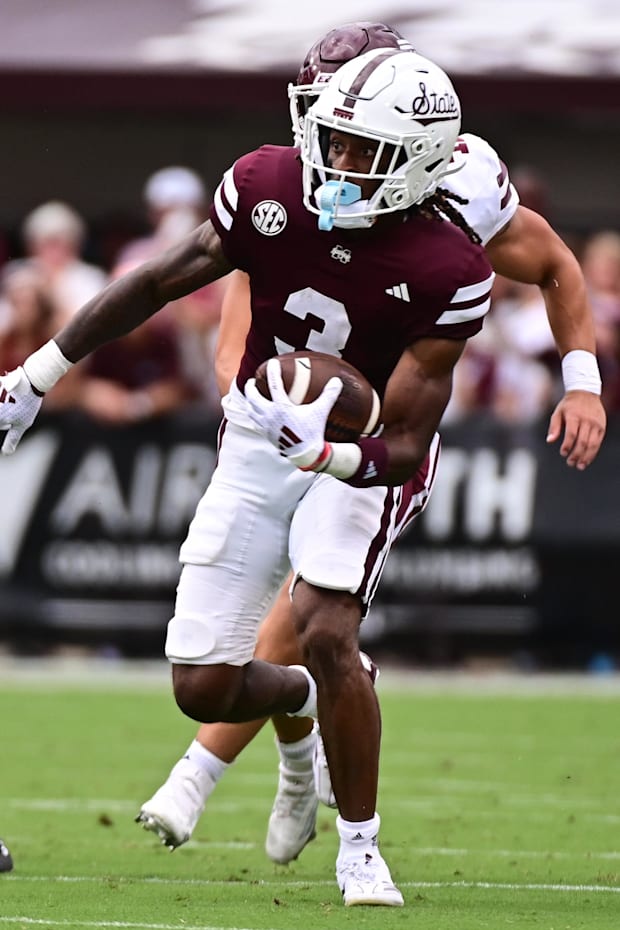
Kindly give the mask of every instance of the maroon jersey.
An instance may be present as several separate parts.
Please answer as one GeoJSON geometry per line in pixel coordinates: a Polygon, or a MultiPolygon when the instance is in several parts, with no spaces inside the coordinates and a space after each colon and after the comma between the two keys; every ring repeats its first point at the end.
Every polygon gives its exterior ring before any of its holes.
{"type": "Polygon", "coordinates": [[[341,356],[364,373],[380,395],[405,348],[423,337],[465,339],[479,331],[489,306],[493,273],[482,248],[474,244],[453,224],[412,214],[403,215],[403,222],[383,223],[366,230],[318,230],[317,217],[303,207],[301,166],[296,148],[265,146],[240,158],[225,175],[217,190],[210,215],[230,263],[249,274],[251,283],[252,320],[238,377],[240,389],[264,359],[290,351],[308,349],[341,356]]]}

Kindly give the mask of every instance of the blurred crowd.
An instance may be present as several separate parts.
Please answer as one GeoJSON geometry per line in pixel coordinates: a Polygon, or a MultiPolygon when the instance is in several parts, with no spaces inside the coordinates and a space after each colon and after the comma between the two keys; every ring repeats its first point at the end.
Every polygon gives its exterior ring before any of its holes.
{"type": "MultiPolygon", "coordinates": [[[[44,202],[24,217],[20,230],[19,256],[5,255],[0,270],[0,370],[11,370],[51,337],[86,302],[110,282],[170,246],[205,219],[209,195],[199,175],[183,166],[168,166],[151,175],[144,188],[144,235],[124,239],[121,234],[112,237],[116,247],[107,262],[97,263],[84,257],[93,250],[91,232],[74,205],[59,201],[44,202]]],[[[170,413],[190,404],[200,404],[217,418],[221,410],[214,372],[214,354],[225,284],[224,279],[170,304],[131,334],[100,348],[71,370],[46,397],[46,410],[78,409],[107,424],[128,425],[170,413]]]]}
{"type": "MultiPolygon", "coordinates": [[[[73,205],[58,201],[44,202],[22,219],[18,248],[0,247],[0,371],[11,370],[51,337],[82,304],[112,280],[173,244],[205,218],[209,195],[199,175],[184,166],[168,166],[148,177],[144,189],[144,234],[132,238],[118,230],[98,252],[92,248],[93,232],[73,205]],[[98,263],[86,257],[92,254],[107,255],[98,263]]],[[[225,279],[171,304],[128,336],[94,352],[59,382],[46,399],[46,409],[78,409],[109,424],[133,424],[197,403],[216,418],[221,410],[213,363],[223,294],[227,284],[225,279]]],[[[526,424],[548,415],[562,393],[560,364],[539,288],[496,278],[491,309],[481,333],[470,341],[456,370],[453,396],[445,415],[445,423],[486,414],[511,424],[526,424]]],[[[596,324],[599,360],[604,384],[603,395],[608,414],[620,410],[620,231],[603,230],[569,242],[581,263],[596,324]]],[[[523,171],[512,174],[523,203],[547,215],[544,186],[533,172],[523,171]]]]}

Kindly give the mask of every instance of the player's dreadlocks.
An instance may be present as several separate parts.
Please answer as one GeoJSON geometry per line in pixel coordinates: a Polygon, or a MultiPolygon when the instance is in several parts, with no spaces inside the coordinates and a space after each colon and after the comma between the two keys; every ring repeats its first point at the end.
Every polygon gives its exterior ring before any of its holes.
{"type": "Polygon", "coordinates": [[[438,187],[434,193],[417,206],[417,212],[423,216],[442,220],[447,219],[464,232],[473,243],[482,244],[481,238],[470,226],[460,212],[451,201],[464,205],[470,201],[446,189],[438,187]]]}

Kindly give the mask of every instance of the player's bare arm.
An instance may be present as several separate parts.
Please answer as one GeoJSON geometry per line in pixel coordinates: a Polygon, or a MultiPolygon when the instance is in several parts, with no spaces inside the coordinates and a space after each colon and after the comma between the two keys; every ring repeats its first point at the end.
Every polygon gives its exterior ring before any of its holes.
{"type": "MultiPolygon", "coordinates": [[[[487,244],[486,250],[495,271],[511,279],[536,284],[540,287],[544,297],[549,321],[561,358],[576,350],[594,354],[596,348],[593,322],[582,273],[574,254],[543,218],[539,214],[520,206],[508,226],[487,244]]],[[[599,394],[590,390],[572,390],[567,384],[567,391],[551,416],[547,440],[553,443],[563,434],[560,452],[567,460],[567,464],[582,470],[595,459],[605,434],[606,416],[599,394]]]]}
{"type": "Polygon", "coordinates": [[[249,276],[244,272],[236,269],[230,277],[222,304],[215,356],[215,372],[219,391],[223,395],[228,392],[231,382],[238,370],[251,320],[249,276]]]}
{"type": "Polygon", "coordinates": [[[587,299],[584,281],[578,262],[573,253],[542,216],[520,205],[511,222],[486,245],[487,254],[496,273],[514,280],[538,285],[542,290],[546,303],[549,320],[559,352],[563,355],[575,348],[595,352],[595,339],[593,322],[587,299]]]}
{"type": "Polygon", "coordinates": [[[186,237],[176,246],[112,283],[85,305],[54,339],[66,358],[72,362],[78,361],[102,344],[127,334],[170,302],[195,291],[229,272],[231,267],[222,250],[219,237],[211,222],[207,221],[186,237]]]}
{"type": "Polygon", "coordinates": [[[382,415],[384,426],[382,437],[386,444],[388,453],[388,469],[385,477],[389,484],[402,484],[416,472],[423,462],[451,395],[453,370],[465,346],[465,342],[445,339],[421,339],[406,350],[388,381],[384,398],[382,415]]]}

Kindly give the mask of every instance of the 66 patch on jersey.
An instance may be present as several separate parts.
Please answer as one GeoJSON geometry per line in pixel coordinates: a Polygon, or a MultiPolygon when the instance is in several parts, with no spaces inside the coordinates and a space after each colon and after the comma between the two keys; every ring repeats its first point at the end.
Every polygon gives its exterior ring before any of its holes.
{"type": "Polygon", "coordinates": [[[287,214],[283,205],[276,201],[270,200],[263,200],[253,208],[251,216],[254,227],[262,234],[268,236],[275,236],[283,231],[287,222],[287,214]]]}

